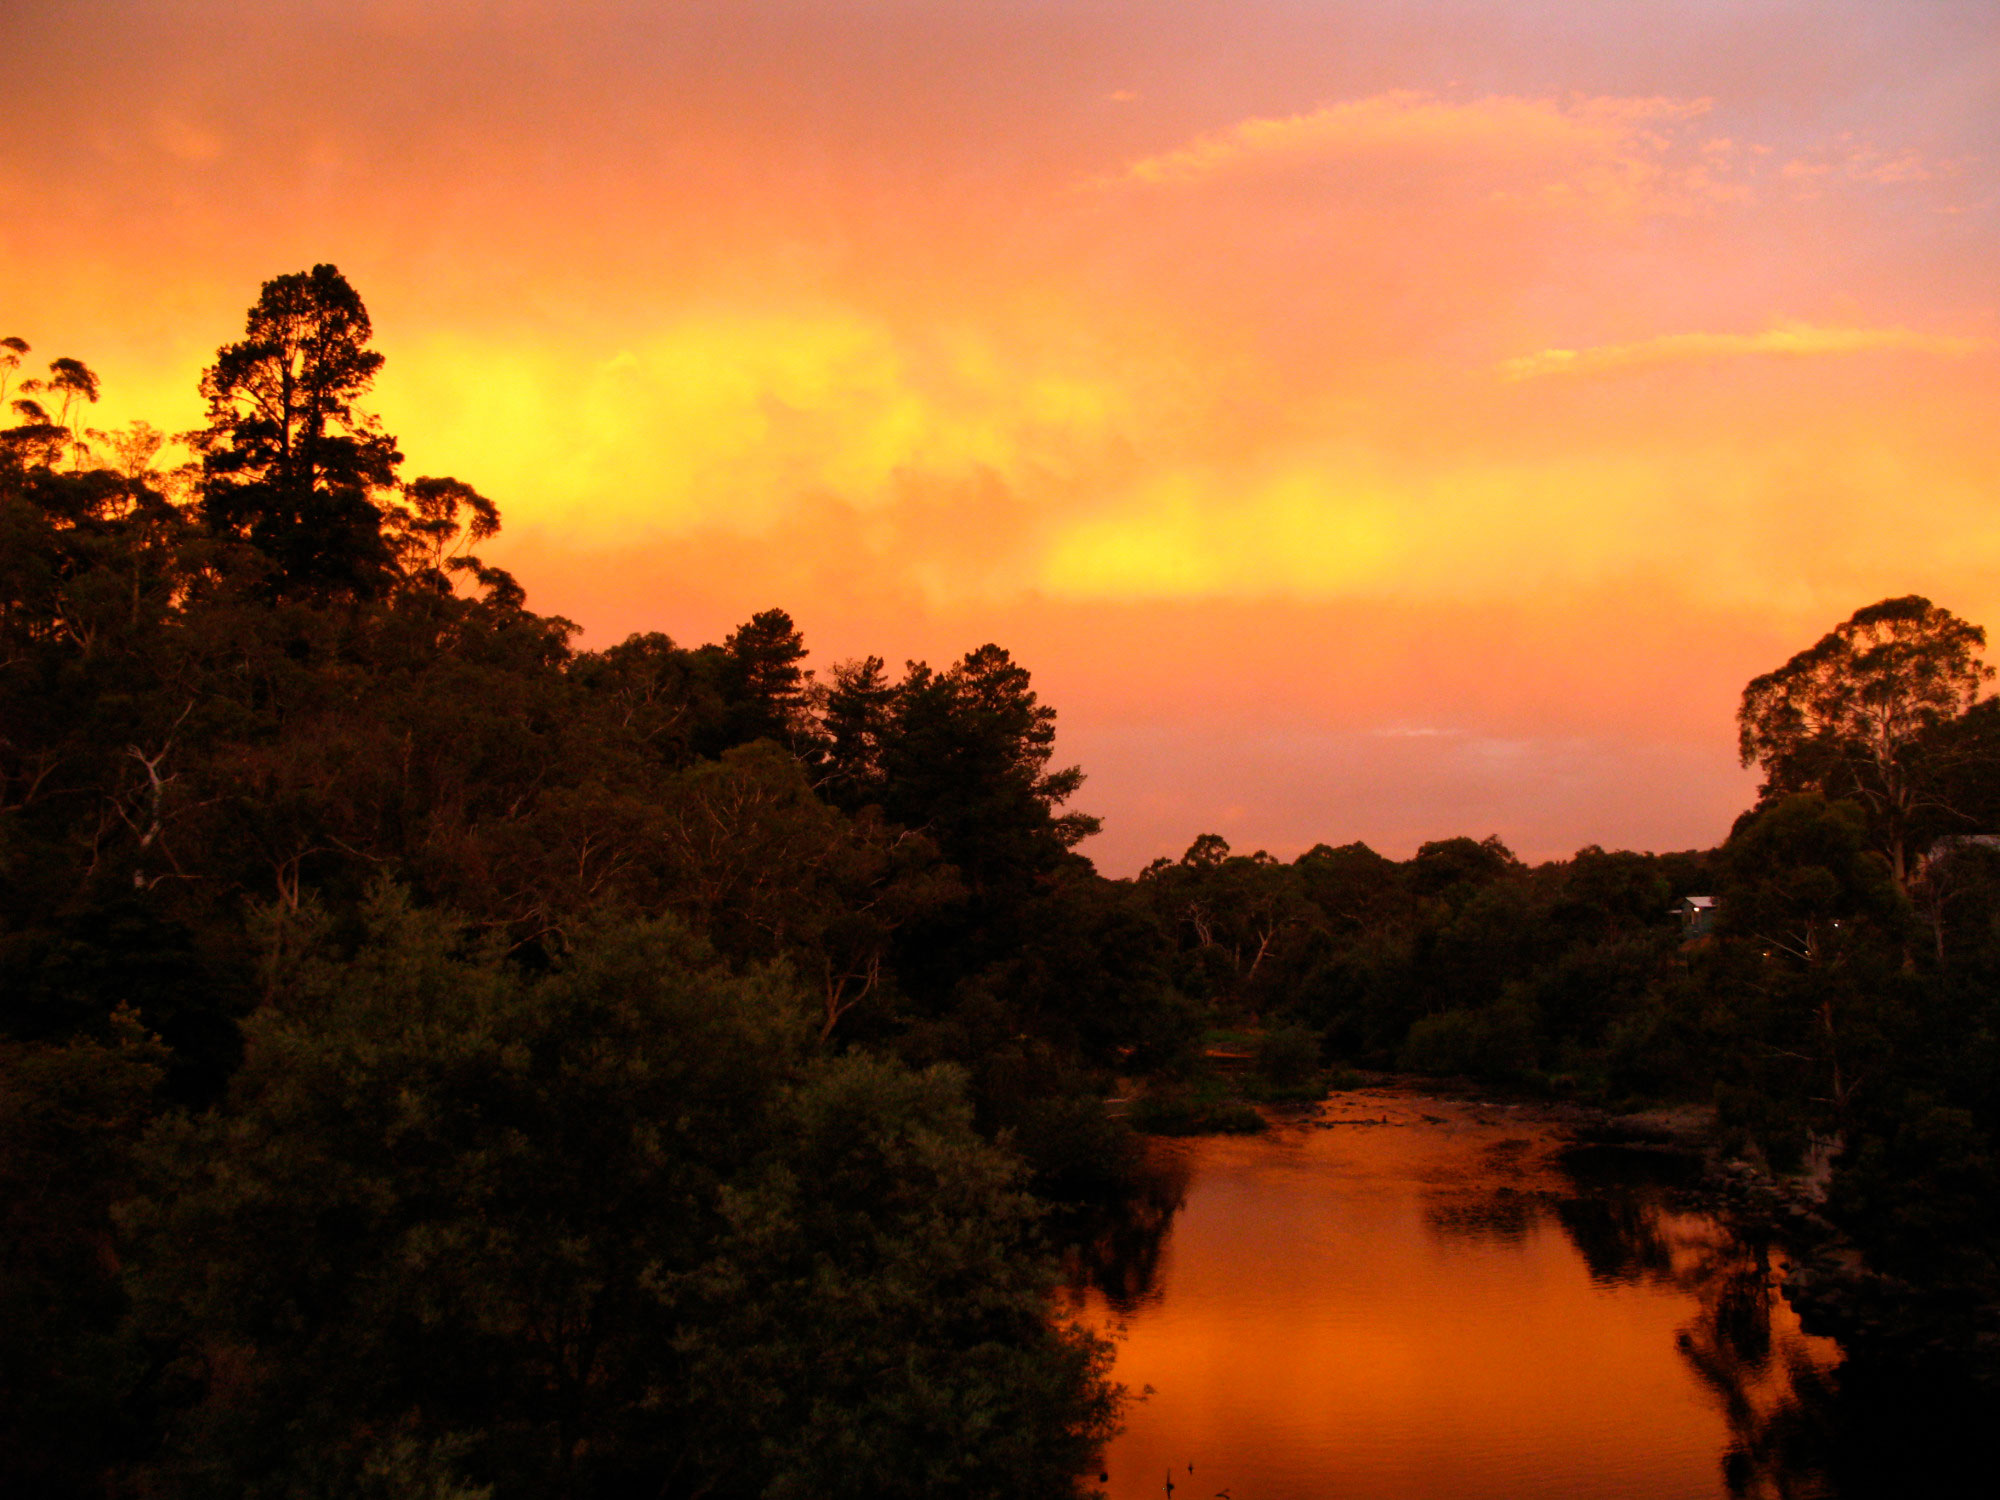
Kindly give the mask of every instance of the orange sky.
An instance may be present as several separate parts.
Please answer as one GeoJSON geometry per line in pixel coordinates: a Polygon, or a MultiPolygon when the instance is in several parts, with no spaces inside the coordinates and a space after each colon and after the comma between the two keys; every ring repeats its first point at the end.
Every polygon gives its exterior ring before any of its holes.
{"type": "Polygon", "coordinates": [[[644,627],[699,642],[776,603],[795,614],[822,664],[864,651],[941,660],[995,638],[1032,668],[1108,831],[1086,848],[1113,874],[1216,830],[1242,850],[1363,838],[1398,856],[1426,837],[1497,832],[1524,855],[1712,843],[1751,792],[1732,752],[1740,686],[1864,602],[1911,590],[2000,628],[2000,13],[1991,4],[1432,0],[807,0],[11,3],[0,7],[0,331],[91,362],[107,383],[99,420],[192,424],[196,375],[268,277],[330,259],[362,290],[388,361],[374,401],[419,473],[455,473],[497,499],[509,522],[496,556],[597,645],[644,627]]]}

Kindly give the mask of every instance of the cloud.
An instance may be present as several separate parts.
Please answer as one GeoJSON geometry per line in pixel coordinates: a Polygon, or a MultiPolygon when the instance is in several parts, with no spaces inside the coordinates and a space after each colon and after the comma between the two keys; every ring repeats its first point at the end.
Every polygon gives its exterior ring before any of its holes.
{"type": "Polygon", "coordinates": [[[800,519],[827,505],[868,521],[842,543],[898,549],[914,540],[967,575],[999,562],[991,534],[985,551],[963,556],[938,540],[953,520],[975,535],[993,519],[994,494],[1058,492],[1119,458],[1131,397],[1117,382],[1029,339],[998,340],[964,330],[905,329],[853,309],[758,312],[707,311],[624,329],[622,341],[590,356],[523,338],[480,338],[442,332],[400,344],[375,395],[388,428],[403,434],[412,472],[472,472],[514,521],[593,539],[684,537],[703,530],[798,545],[800,519]]]}
{"type": "Polygon", "coordinates": [[[1835,177],[1884,186],[1897,186],[1940,181],[1957,177],[1964,163],[1956,159],[1930,160],[1914,149],[1887,150],[1868,144],[1855,144],[1844,139],[1814,157],[1800,157],[1787,160],[1781,169],[1783,177],[1798,182],[1835,177]]]}
{"type": "Polygon", "coordinates": [[[1415,599],[1459,601],[1588,584],[1654,566],[1676,519],[1675,484],[1660,464],[1623,456],[1578,454],[1513,463],[1489,456],[1466,461],[1411,460],[1361,446],[1335,445],[1295,448],[1251,470],[1230,466],[1170,469],[1154,474],[1094,514],[1065,517],[1049,529],[1037,582],[1044,594],[1063,599],[1415,599]]]}
{"type": "Polygon", "coordinates": [[[1929,181],[1934,175],[1931,169],[1915,151],[1905,151],[1893,157],[1884,157],[1877,153],[1862,153],[1848,163],[1849,176],[1881,184],[1929,181]]]}
{"type": "Polygon", "coordinates": [[[1372,481],[1350,474],[1300,467],[1268,477],[1244,499],[1231,495],[1240,480],[1225,474],[1167,471],[1150,480],[1126,503],[1107,513],[1076,520],[1059,530],[1044,558],[1041,585],[1056,597],[1162,598],[1273,594],[1306,596],[1336,594],[1377,584],[1393,562],[1400,540],[1391,497],[1372,481]]]}
{"type": "Polygon", "coordinates": [[[1642,341],[1577,349],[1551,348],[1505,361],[1497,368],[1507,380],[1518,381],[1553,375],[1597,373],[1691,363],[1707,363],[1748,356],[1812,357],[1895,350],[1963,357],[1990,347],[1988,339],[1926,334],[1903,328],[1826,327],[1791,321],[1755,334],[1695,332],[1665,335],[1642,341]]]}
{"type": "Polygon", "coordinates": [[[1678,146],[1677,128],[1711,110],[1710,99],[1574,97],[1567,101],[1497,95],[1460,103],[1418,91],[1393,91],[1283,117],[1257,117],[1131,163],[1113,180],[1153,187],[1193,184],[1258,172],[1284,171],[1383,158],[1420,159],[1478,167],[1492,173],[1496,192],[1514,187],[1506,172],[1528,173],[1532,184],[1547,190],[1629,195],[1640,186],[1673,184],[1661,162],[1678,146]]]}
{"type": "Polygon", "coordinates": [[[1880,597],[1915,580],[1946,594],[1948,579],[1981,578],[2000,556],[2000,530],[1989,514],[1998,463],[1989,450],[1954,451],[1990,381],[1983,372],[1882,370],[1837,383],[1849,404],[1801,418],[1786,382],[1750,382],[1723,402],[1662,400],[1659,392],[1626,385],[1587,391],[1562,383],[1464,392],[1452,411],[1466,442],[1453,452],[1407,440],[1310,442],[1245,463],[1159,469],[1094,508],[1047,516],[1033,582],[1043,597],[1074,601],[1400,601],[1430,608],[1519,599],[1551,600],[1593,590],[1631,590],[1691,606],[1814,612],[1856,598],[1880,597]],[[1900,516],[1885,532],[1885,505],[1900,516]]]}
{"type": "Polygon", "coordinates": [[[155,119],[151,133],[153,143],[163,152],[181,163],[198,164],[212,161],[222,154],[224,143],[222,137],[216,132],[176,115],[162,114],[155,119]]]}

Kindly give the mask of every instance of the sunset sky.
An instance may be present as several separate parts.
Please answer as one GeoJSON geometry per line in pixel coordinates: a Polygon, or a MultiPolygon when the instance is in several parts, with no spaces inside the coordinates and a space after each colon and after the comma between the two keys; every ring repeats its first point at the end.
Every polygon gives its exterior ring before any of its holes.
{"type": "Polygon", "coordinates": [[[1524,856],[1713,844],[1754,791],[1736,762],[1733,714],[1742,686],[1866,602],[1911,591],[2000,629],[2000,12],[1991,0],[1429,0],[566,0],[7,1],[0,8],[0,332],[91,363],[106,385],[92,423],[194,424],[196,378],[268,277],[331,260],[366,298],[387,363],[372,400],[419,474],[456,474],[500,503],[508,531],[488,552],[597,646],[646,628],[698,643],[775,604],[794,614],[820,666],[864,652],[940,663],[993,639],[1030,667],[1107,830],[1084,849],[1116,876],[1207,831],[1279,855],[1358,838],[1400,857],[1426,837],[1497,833],[1524,856]]]}

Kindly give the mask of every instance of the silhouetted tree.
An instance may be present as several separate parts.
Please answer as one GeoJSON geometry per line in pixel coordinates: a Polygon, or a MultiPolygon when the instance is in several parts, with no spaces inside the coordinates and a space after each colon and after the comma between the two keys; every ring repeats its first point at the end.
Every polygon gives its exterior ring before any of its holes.
{"type": "Polygon", "coordinates": [[[382,535],[382,512],[372,496],[394,484],[401,453],[377,420],[356,408],[384,361],[368,344],[373,328],[359,295],[334,266],[322,264],[268,281],[248,315],[244,339],[220,349],[200,388],[209,405],[207,425],[188,439],[202,460],[202,516],[217,533],[245,540],[268,560],[276,592],[371,595],[384,589],[395,560],[382,535]]]}
{"type": "Polygon", "coordinates": [[[897,692],[885,675],[883,658],[871,655],[861,660],[836,664],[822,717],[825,752],[825,784],[828,796],[837,804],[850,810],[880,803],[884,793],[883,749],[893,731],[897,692]]]}
{"type": "Polygon", "coordinates": [[[1910,911],[1882,853],[1869,848],[1865,815],[1856,802],[1833,802],[1808,791],[1744,815],[1719,856],[1722,932],[1739,943],[1729,987],[1747,1047],[1742,1059],[1759,1094],[1787,1108],[1799,1108],[1830,1129],[1844,1123],[1853,1093],[1881,1070],[1881,1011],[1892,991],[1910,911]]]}
{"type": "Polygon", "coordinates": [[[1978,660],[1986,633],[1919,595],[1889,599],[1864,608],[1779,668],[1746,685],[1739,714],[1742,763],[1764,769],[1766,798],[1815,789],[1830,797],[1855,796],[1868,810],[1876,839],[1899,885],[1906,885],[1914,852],[1910,845],[1913,819],[1939,795],[1934,769],[1920,755],[1926,737],[1970,708],[1994,670],[1978,660]]]}
{"type": "Polygon", "coordinates": [[[809,653],[800,632],[784,609],[761,611],[727,637],[720,648],[717,679],[725,706],[720,742],[709,753],[767,738],[796,750],[803,750],[814,729],[810,716],[813,672],[800,665],[809,653]]]}
{"type": "Polygon", "coordinates": [[[988,644],[971,652],[943,673],[914,662],[898,692],[894,727],[881,755],[885,780],[885,810],[896,823],[928,832],[975,893],[1022,892],[1055,867],[1070,848],[1098,827],[1097,818],[1059,811],[1085,779],[1079,767],[1051,770],[1056,710],[1039,702],[1030,685],[1030,674],[999,646],[988,644]]]}

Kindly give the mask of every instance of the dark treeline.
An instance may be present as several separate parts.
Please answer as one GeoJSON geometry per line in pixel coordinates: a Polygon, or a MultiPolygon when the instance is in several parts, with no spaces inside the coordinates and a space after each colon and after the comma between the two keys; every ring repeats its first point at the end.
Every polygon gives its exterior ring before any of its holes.
{"type": "Polygon", "coordinates": [[[588,653],[474,550],[500,526],[494,506],[457,479],[402,476],[396,442],[357,407],[380,363],[360,298],[326,266],[273,280],[203,379],[209,414],[184,471],[157,471],[158,433],[93,434],[80,423],[96,381],[73,359],[7,391],[21,419],[0,445],[0,1163],[0,1486],[45,1495],[1056,1495],[1071,1490],[1114,1418],[1101,1344],[1048,1318],[1053,1267],[1031,1170],[999,1141],[1047,1099],[1045,1126],[1122,1159],[1074,1052],[1011,1041],[1025,1031],[1010,968],[1050,894],[1088,871],[1069,851],[1095,824],[1062,808],[1081,777],[1050,766],[1054,717],[1004,650],[986,646],[943,668],[856,663],[815,681],[791,620],[768,610],[716,645],[686,648],[656,634],[588,653]],[[1001,1088],[968,1083],[972,1055],[1001,1088]]]}
{"type": "MultiPolygon", "coordinates": [[[[1168,990],[1203,1017],[1255,1029],[1265,1098],[1321,1063],[1407,1070],[1618,1107],[1663,1100],[1713,1102],[1721,1145],[1783,1171],[1828,1173],[1826,1215],[1867,1257],[1890,1297],[1877,1319],[1976,1348],[2000,1301],[2000,836],[2000,701],[1984,697],[1983,632],[1919,597],[1870,605],[1745,690],[1740,718],[1742,757],[1766,774],[1759,798],[1717,850],[1658,855],[1583,849],[1570,859],[1528,868],[1495,839],[1440,839],[1399,863],[1358,844],[1315,848],[1291,863],[1234,854],[1214,835],[1145,871],[1131,893],[1169,937],[1168,990]]],[[[1201,1080],[1153,1092],[1161,1121],[1188,1129],[1256,1121],[1201,1080]]]]}
{"type": "Polygon", "coordinates": [[[1978,698],[1980,633],[1918,599],[1876,605],[1746,692],[1743,747],[1768,784],[1721,850],[1660,856],[1595,850],[1529,869],[1495,840],[1442,839],[1397,862],[1354,843],[1282,863],[1206,836],[1130,881],[1104,880],[1075,849],[1097,824],[1069,808],[1082,774],[1053,765],[1054,714],[1005,650],[988,644],[943,667],[868,659],[815,671],[791,618],[773,608],[711,645],[645,635],[593,652],[476,554],[501,517],[470,484],[404,474],[395,441],[358,406],[381,363],[360,297],[325,265],[272,281],[202,381],[209,412],[183,469],[159,470],[160,433],[86,429],[96,378],[71,358],[30,380],[20,339],[0,351],[15,426],[0,436],[0,1483],[45,1495],[1053,1495],[1070,1492],[1116,1417],[1103,1346],[1047,1317],[1056,1240],[1085,1233],[1086,1206],[1145,1191],[1133,1132],[1102,1101],[1135,1088],[1142,1124],[1193,1129],[1242,1116],[1206,1056],[1233,1035],[1256,1055],[1236,1094],[1310,1094],[1334,1067],[1395,1067],[1600,1100],[1713,1099],[1736,1142],[1785,1168],[1836,1145],[1833,1212],[1882,1267],[1960,1297],[1995,1285],[2000,853],[1965,835],[2000,829],[2000,712],[1978,698]],[[1697,894],[1718,902],[1715,931],[1691,939],[1674,905],[1697,894]]]}
{"type": "Polygon", "coordinates": [[[1329,1060],[1453,1076],[1614,1104],[1666,1098],[1714,1100],[1725,1143],[1787,1171],[1831,1158],[1831,1213],[1879,1267],[1932,1291],[1990,1299],[2000,1292],[2000,837],[2000,701],[1981,697],[1983,632],[1913,596],[1868,607],[1744,691],[1741,751],[1767,775],[1760,797],[1718,850],[1661,855],[1582,849],[1572,859],[1527,868],[1496,840],[1443,839],[1396,863],[1361,845],[1315,848],[1291,864],[1234,855],[1213,835],[1143,873],[1135,894],[1172,938],[1171,991],[1245,1024],[1261,1024],[1264,1062],[1308,1049],[1329,1060]],[[1686,897],[1713,902],[1697,922],[1686,897]]]}

